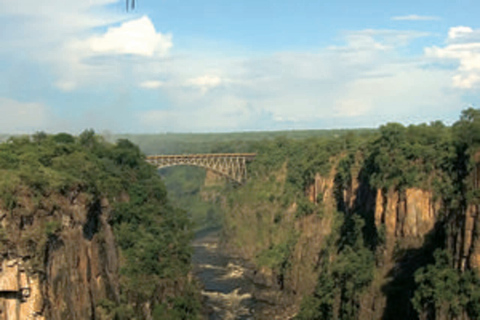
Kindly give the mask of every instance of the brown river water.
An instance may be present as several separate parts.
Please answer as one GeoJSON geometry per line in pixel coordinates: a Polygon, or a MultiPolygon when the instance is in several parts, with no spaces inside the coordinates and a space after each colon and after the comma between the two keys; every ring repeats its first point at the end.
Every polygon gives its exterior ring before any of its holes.
{"type": "Polygon", "coordinates": [[[277,305],[273,305],[266,300],[259,298],[278,293],[270,288],[257,284],[252,281],[255,272],[252,266],[240,259],[230,256],[221,250],[219,246],[218,230],[198,233],[193,243],[194,252],[192,259],[194,267],[194,274],[203,285],[202,293],[204,300],[204,309],[208,312],[207,320],[245,320],[249,319],[262,320],[283,320],[292,319],[296,312],[289,307],[283,308],[277,305]]]}
{"type": "Polygon", "coordinates": [[[245,276],[246,270],[242,261],[228,256],[221,252],[218,245],[219,241],[218,233],[214,231],[196,235],[197,236],[193,243],[194,251],[193,257],[194,273],[203,285],[202,295],[204,296],[204,304],[209,313],[208,320],[237,320],[258,319],[255,316],[255,310],[258,304],[252,294],[255,288],[254,284],[245,276]]]}

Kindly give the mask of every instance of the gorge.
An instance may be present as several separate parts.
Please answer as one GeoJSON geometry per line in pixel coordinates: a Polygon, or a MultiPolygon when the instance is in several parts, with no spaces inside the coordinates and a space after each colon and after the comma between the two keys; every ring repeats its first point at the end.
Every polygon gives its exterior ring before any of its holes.
{"type": "Polygon", "coordinates": [[[478,319],[480,315],[480,246],[478,217],[480,198],[480,110],[466,109],[451,127],[438,122],[408,126],[392,123],[370,130],[307,134],[301,137],[286,133],[285,137],[259,138],[252,135],[205,137],[203,144],[196,141],[177,143],[170,137],[170,144],[157,141],[166,137],[118,136],[114,145],[86,130],[78,138],[66,134],[14,137],[0,145],[0,216],[1,226],[0,319],[221,319],[478,319]],[[243,185],[231,183],[209,171],[185,167],[163,169],[158,172],[144,161],[144,154],[182,154],[189,150],[193,153],[256,153],[255,161],[248,164],[248,178],[243,185]],[[231,309],[215,310],[220,305],[213,302],[231,297],[231,309]],[[217,238],[206,231],[216,229],[217,238]]]}
{"type": "MultiPolygon", "coordinates": [[[[222,229],[221,246],[225,252],[254,264],[251,278],[256,284],[270,289],[251,293],[254,299],[268,303],[287,319],[476,319],[478,315],[478,223],[479,115],[477,110],[470,109],[463,112],[459,121],[450,128],[438,122],[405,127],[394,123],[382,126],[377,133],[349,133],[335,137],[298,139],[275,139],[253,143],[252,149],[223,148],[225,152],[258,152],[256,159],[249,167],[249,181],[241,188],[227,187],[219,189],[209,174],[197,195],[221,207],[222,229]]],[[[168,173],[165,182],[169,185],[168,173]]]]}

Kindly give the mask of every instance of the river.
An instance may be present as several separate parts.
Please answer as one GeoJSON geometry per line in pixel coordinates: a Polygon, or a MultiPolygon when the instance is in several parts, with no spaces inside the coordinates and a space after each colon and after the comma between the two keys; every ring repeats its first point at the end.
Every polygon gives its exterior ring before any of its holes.
{"type": "Polygon", "coordinates": [[[245,320],[249,319],[262,320],[282,320],[293,319],[297,309],[290,303],[283,302],[281,306],[273,303],[272,297],[278,297],[280,292],[267,286],[257,279],[255,284],[252,279],[256,278],[254,269],[245,267],[248,265],[244,260],[229,256],[219,248],[219,230],[198,232],[193,243],[194,251],[192,259],[194,267],[194,274],[203,285],[204,306],[207,311],[209,320],[245,320]]]}
{"type": "Polygon", "coordinates": [[[219,237],[217,231],[208,231],[197,234],[193,243],[194,251],[192,260],[194,267],[194,272],[196,276],[204,286],[202,291],[205,306],[209,313],[208,320],[240,320],[255,319],[255,309],[257,305],[257,301],[253,298],[252,293],[254,289],[254,285],[245,275],[245,269],[241,260],[226,256],[218,249],[219,237]]]}

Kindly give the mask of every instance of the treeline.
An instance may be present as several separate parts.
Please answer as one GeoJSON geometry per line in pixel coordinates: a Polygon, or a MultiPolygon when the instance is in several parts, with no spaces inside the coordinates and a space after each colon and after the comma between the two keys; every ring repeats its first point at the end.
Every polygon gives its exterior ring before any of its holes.
{"type": "MultiPolygon", "coordinates": [[[[155,168],[147,164],[139,148],[127,140],[122,139],[113,144],[108,143],[91,131],[85,131],[77,137],[64,133],[53,135],[38,133],[32,136],[13,137],[0,145],[0,202],[5,209],[15,212],[20,197],[32,197],[39,206],[44,198],[56,194],[67,198],[74,194],[83,193],[87,195],[87,207],[108,199],[111,207],[107,220],[113,228],[121,258],[120,273],[120,301],[105,300],[98,302],[98,306],[108,319],[144,319],[145,313],[144,304],[150,305],[152,319],[198,319],[200,312],[200,300],[196,286],[189,278],[191,250],[190,243],[192,237],[191,224],[185,212],[172,206],[167,198],[167,191],[155,168]]],[[[60,236],[61,222],[48,223],[44,234],[45,240],[37,245],[31,255],[41,257],[46,249],[47,241],[51,242],[60,236]]],[[[35,265],[36,272],[45,273],[43,263],[35,265]]],[[[8,234],[3,230],[1,243],[8,243],[8,234]]]]}
{"type": "Polygon", "coordinates": [[[254,151],[253,142],[268,141],[278,139],[302,140],[310,138],[324,138],[341,136],[349,132],[354,132],[358,135],[363,135],[374,131],[374,129],[356,129],[352,130],[340,129],[335,130],[309,130],[287,131],[269,131],[247,132],[221,133],[180,133],[136,134],[105,134],[106,140],[127,139],[137,144],[146,155],[159,154],[210,153],[223,152],[247,152],[254,151]]]}

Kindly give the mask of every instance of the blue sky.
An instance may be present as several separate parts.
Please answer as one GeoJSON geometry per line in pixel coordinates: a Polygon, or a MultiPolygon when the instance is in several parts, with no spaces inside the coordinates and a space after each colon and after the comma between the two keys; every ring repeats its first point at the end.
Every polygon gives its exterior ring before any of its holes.
{"type": "Polygon", "coordinates": [[[29,133],[41,130],[51,132],[65,131],[76,133],[91,127],[100,132],[228,132],[233,131],[375,127],[386,122],[418,123],[441,119],[448,124],[455,121],[464,107],[477,106],[480,95],[480,2],[471,0],[457,1],[350,1],[277,0],[207,1],[137,0],[136,10],[126,12],[124,0],[42,0],[0,0],[0,18],[4,27],[0,33],[0,133],[29,133]]]}

